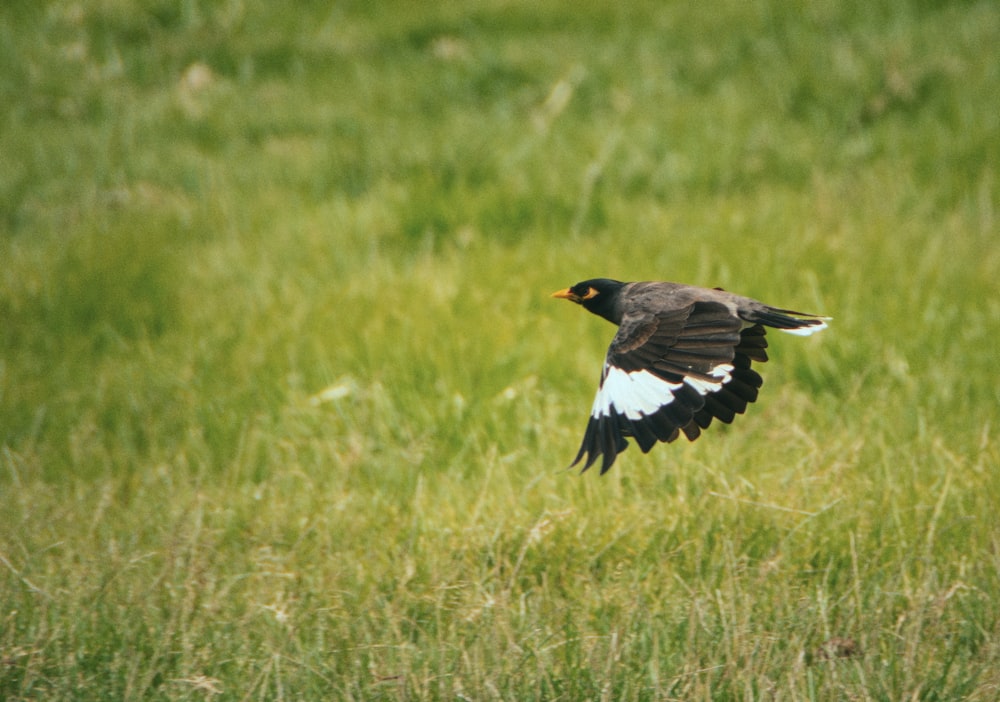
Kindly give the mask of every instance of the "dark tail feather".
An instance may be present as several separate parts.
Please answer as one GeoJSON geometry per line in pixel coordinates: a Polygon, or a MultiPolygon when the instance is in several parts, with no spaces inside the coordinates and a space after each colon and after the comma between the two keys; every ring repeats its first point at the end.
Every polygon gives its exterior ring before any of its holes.
{"type": "Polygon", "coordinates": [[[785,332],[801,336],[807,336],[827,328],[826,320],[830,318],[808,313],[804,313],[791,310],[766,307],[754,314],[754,321],[785,332]]]}

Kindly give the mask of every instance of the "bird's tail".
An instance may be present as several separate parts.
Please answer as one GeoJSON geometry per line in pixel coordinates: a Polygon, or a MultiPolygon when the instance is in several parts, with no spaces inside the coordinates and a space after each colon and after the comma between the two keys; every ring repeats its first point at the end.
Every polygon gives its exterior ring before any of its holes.
{"type": "Polygon", "coordinates": [[[832,318],[802,312],[765,306],[754,315],[754,321],[759,323],[794,335],[807,336],[827,328],[827,321],[832,318]]]}

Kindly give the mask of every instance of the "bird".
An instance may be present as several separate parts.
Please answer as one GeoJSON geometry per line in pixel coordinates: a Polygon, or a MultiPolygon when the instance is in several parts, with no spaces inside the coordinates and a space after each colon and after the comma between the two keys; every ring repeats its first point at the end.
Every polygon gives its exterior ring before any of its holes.
{"type": "Polygon", "coordinates": [[[629,445],[626,437],[634,439],[645,454],[658,442],[673,442],[682,434],[692,442],[716,419],[728,424],[757,398],[764,379],[750,365],[767,361],[765,333],[768,327],[804,337],[827,328],[828,317],[775,307],[717,288],[706,288],[671,282],[624,282],[607,278],[593,278],[552,293],[552,297],[569,300],[619,327],[607,351],[595,399],[579,451],[570,468],[583,461],[582,473],[600,460],[600,474],[608,472],[618,455],[629,445]]]}

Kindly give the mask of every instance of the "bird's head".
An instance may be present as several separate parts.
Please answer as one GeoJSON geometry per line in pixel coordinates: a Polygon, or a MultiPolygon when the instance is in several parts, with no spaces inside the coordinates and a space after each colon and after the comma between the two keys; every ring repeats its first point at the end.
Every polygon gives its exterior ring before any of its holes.
{"type": "Polygon", "coordinates": [[[617,323],[614,317],[614,309],[620,290],[627,284],[616,280],[601,278],[582,281],[570,287],[553,293],[552,297],[569,300],[582,306],[589,311],[617,323]]]}

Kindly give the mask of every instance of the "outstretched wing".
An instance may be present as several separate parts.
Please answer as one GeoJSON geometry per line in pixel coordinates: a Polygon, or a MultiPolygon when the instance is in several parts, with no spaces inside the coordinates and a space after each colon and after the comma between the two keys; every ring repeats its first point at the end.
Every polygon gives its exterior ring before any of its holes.
{"type": "Polygon", "coordinates": [[[727,423],[746,409],[747,403],[755,401],[763,379],[750,367],[752,361],[767,361],[764,329],[760,324],[744,328],[744,322],[721,302],[699,301],[682,308],[657,314],[643,313],[625,317],[608,351],[599,387],[579,452],[571,465],[575,465],[586,457],[583,470],[587,470],[602,455],[601,474],[609,470],[617,455],[629,445],[625,437],[633,437],[645,453],[658,441],[673,442],[682,431],[689,440],[695,440],[715,417],[727,423]]]}

